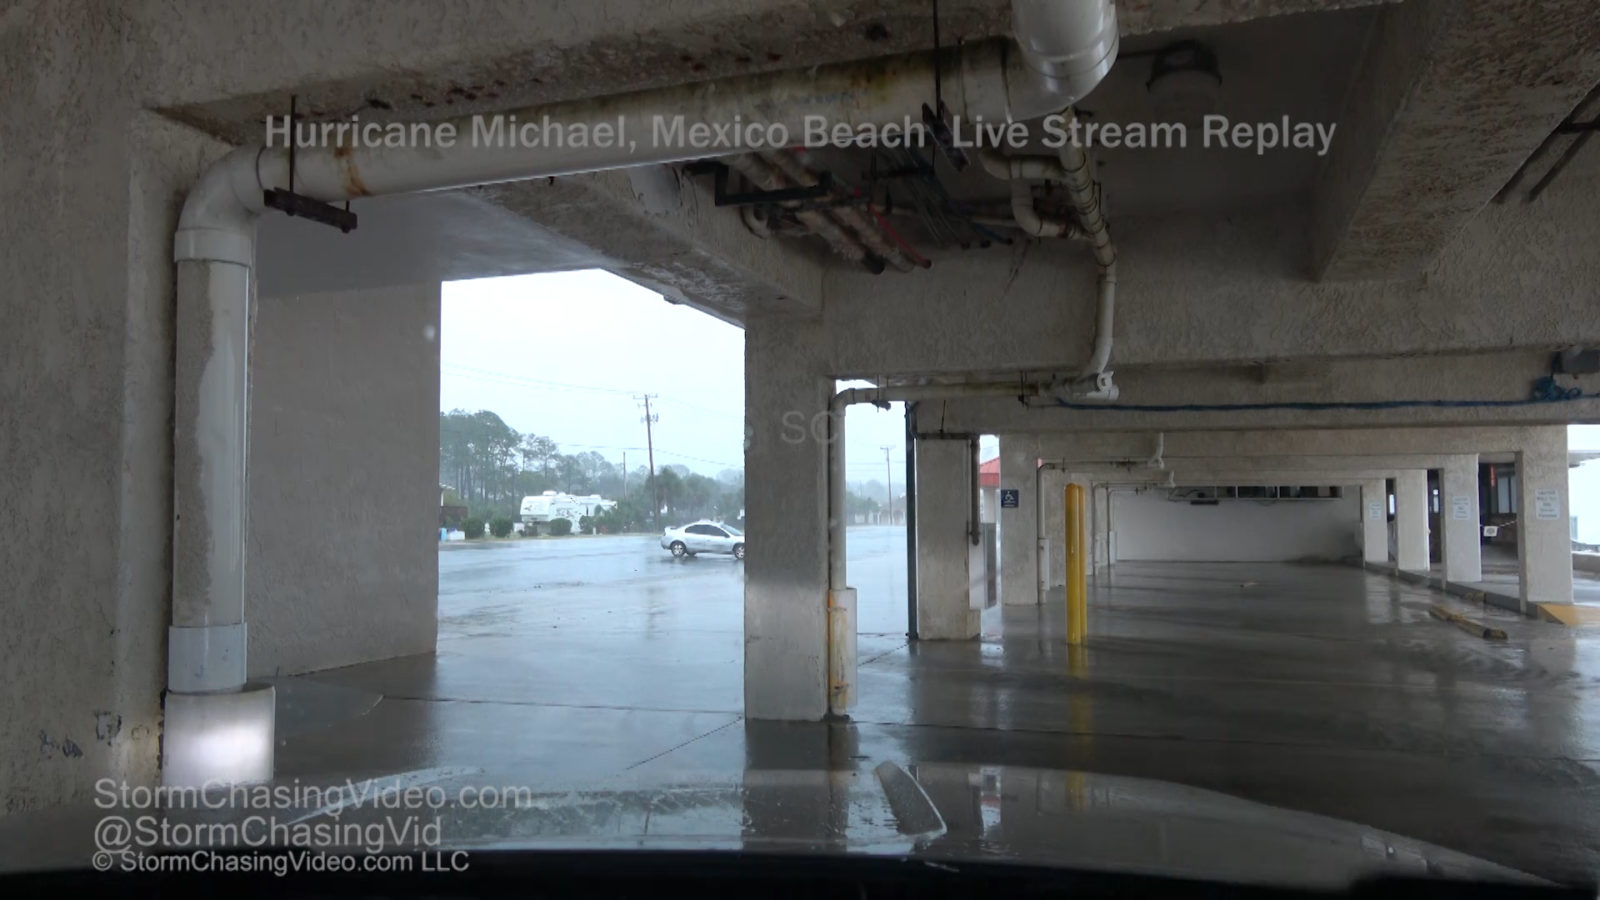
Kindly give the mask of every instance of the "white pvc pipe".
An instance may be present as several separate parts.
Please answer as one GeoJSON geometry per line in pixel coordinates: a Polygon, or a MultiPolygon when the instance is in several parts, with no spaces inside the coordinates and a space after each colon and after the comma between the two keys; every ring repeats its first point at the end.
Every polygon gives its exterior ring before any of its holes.
{"type": "Polygon", "coordinates": [[[200,693],[236,690],[245,684],[246,635],[244,622],[247,497],[246,460],[248,323],[251,268],[239,260],[192,259],[178,262],[174,428],[174,482],[172,619],[168,634],[168,685],[177,692],[200,693]]]}
{"type": "Polygon", "coordinates": [[[1058,159],[1042,157],[1006,157],[991,151],[979,153],[979,162],[991,176],[1011,181],[1012,211],[1018,227],[1032,236],[1050,238],[1069,235],[1089,241],[1100,269],[1097,285],[1096,323],[1094,344],[1089,359],[1079,375],[1086,379],[1096,379],[1105,374],[1113,347],[1115,296],[1117,281],[1117,255],[1104,214],[1099,184],[1094,180],[1092,161],[1084,148],[1068,141],[1060,151],[1058,159]],[[1078,222],[1078,229],[1040,216],[1033,202],[1029,180],[1048,180],[1062,183],[1072,201],[1078,222]]]}
{"type": "Polygon", "coordinates": [[[1115,262],[1101,269],[1098,281],[1098,296],[1095,337],[1090,359],[1081,372],[1084,377],[1093,377],[1105,372],[1112,351],[1115,303],[1115,292],[1117,280],[1117,268],[1115,262]]]}
{"type": "MultiPolygon", "coordinates": [[[[920,121],[917,112],[927,100],[935,66],[934,53],[917,54],[745,77],[514,110],[499,117],[507,122],[583,126],[592,134],[598,126],[610,126],[627,136],[612,146],[486,145],[472,141],[473,129],[496,118],[465,117],[448,122],[457,134],[455,147],[305,148],[296,152],[295,191],[325,201],[454,188],[780,149],[802,142],[814,121],[852,129],[920,121]],[[738,122],[744,135],[757,138],[735,147],[663,138],[680,116],[684,135],[697,126],[713,128],[738,122]],[[781,126],[789,141],[780,147],[760,144],[771,126],[781,126]]],[[[1062,99],[1040,88],[1040,79],[1014,58],[1008,63],[1003,41],[968,45],[947,61],[947,100],[953,113],[967,119],[1031,119],[1063,108],[1062,99]]],[[[288,152],[283,144],[261,151],[254,178],[261,187],[288,187],[288,152]]],[[[252,210],[261,211],[261,199],[243,198],[252,210]]]]}

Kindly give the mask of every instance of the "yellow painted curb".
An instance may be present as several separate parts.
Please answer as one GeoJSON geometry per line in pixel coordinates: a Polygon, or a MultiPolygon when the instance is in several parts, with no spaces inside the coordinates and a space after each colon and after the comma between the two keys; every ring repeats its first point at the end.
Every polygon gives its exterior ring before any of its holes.
{"type": "Polygon", "coordinates": [[[1503,630],[1487,626],[1483,623],[1453,611],[1439,604],[1431,604],[1428,612],[1435,618],[1450,622],[1468,632],[1486,640],[1502,641],[1507,639],[1507,635],[1503,630]]]}
{"type": "Polygon", "coordinates": [[[1600,625],[1600,607],[1590,606],[1580,606],[1572,604],[1535,603],[1540,619],[1572,627],[1591,626],[1600,625]]]}

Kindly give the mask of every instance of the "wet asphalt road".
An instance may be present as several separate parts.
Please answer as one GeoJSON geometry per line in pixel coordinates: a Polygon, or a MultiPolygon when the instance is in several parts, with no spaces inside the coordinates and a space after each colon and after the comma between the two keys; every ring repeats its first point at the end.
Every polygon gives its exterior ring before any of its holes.
{"type": "MultiPolygon", "coordinates": [[[[440,640],[477,633],[485,620],[517,620],[529,625],[548,619],[558,626],[564,610],[593,612],[595,605],[612,607],[616,612],[639,611],[666,627],[703,627],[713,631],[742,630],[744,565],[728,556],[704,555],[677,560],[659,546],[659,536],[625,536],[553,538],[441,545],[439,559],[440,640]]],[[[866,634],[903,635],[906,629],[905,588],[905,529],[897,527],[860,527],[849,530],[849,579],[858,591],[858,627],[866,634]]]]}

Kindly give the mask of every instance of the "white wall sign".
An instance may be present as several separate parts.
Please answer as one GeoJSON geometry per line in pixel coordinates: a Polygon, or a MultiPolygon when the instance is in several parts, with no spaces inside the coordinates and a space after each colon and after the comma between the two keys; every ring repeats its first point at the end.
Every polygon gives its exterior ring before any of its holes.
{"type": "Polygon", "coordinates": [[[1538,488],[1535,492],[1535,507],[1537,520],[1559,520],[1561,516],[1561,503],[1560,492],[1554,488],[1538,488]]]}
{"type": "Polygon", "coordinates": [[[1374,521],[1380,521],[1383,517],[1383,509],[1380,501],[1371,501],[1368,506],[1368,519],[1374,521]]]}
{"type": "Polygon", "coordinates": [[[1451,508],[1451,519],[1459,521],[1466,521],[1470,519],[1471,504],[1472,498],[1468,495],[1453,495],[1450,500],[1451,508]]]}

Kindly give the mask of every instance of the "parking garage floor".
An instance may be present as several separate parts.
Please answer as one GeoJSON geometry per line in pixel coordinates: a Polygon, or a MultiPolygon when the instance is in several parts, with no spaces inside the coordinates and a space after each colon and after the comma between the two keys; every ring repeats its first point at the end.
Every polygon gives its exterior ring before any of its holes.
{"type": "Polygon", "coordinates": [[[899,529],[856,529],[851,532],[851,581],[861,590],[860,701],[847,724],[776,724],[741,719],[741,570],[729,559],[668,560],[642,539],[608,545],[601,584],[578,578],[542,580],[538,550],[486,548],[442,553],[440,652],[299,677],[280,682],[280,777],[364,776],[445,766],[473,768],[486,780],[546,786],[778,769],[869,770],[881,761],[1026,766],[1162,779],[1397,832],[1549,878],[1593,880],[1600,872],[1600,634],[1509,617],[1496,621],[1510,640],[1489,643],[1427,615],[1438,594],[1348,566],[1124,563],[1093,587],[1089,646],[1074,654],[1064,646],[1060,593],[1045,606],[988,610],[980,641],[907,644],[904,631],[904,536],[899,529]]]}
{"type": "MultiPolygon", "coordinates": [[[[969,801],[983,842],[992,848],[1020,802],[1056,846],[1069,834],[1118,835],[1110,851],[1131,864],[1140,854],[1175,853],[1179,834],[1205,835],[1186,847],[1203,861],[1238,863],[1241,848],[1296,832],[1315,849],[1343,840],[1349,855],[1376,852],[1369,828],[1402,835],[1559,881],[1600,881],[1600,629],[1571,629],[1505,614],[1492,623],[1509,634],[1505,642],[1488,642],[1431,617],[1427,608],[1441,596],[1386,576],[1347,566],[1121,563],[1093,587],[1087,647],[1070,653],[1063,643],[1063,603],[1058,591],[1044,607],[989,609],[976,641],[906,643],[904,530],[852,529],[851,582],[860,590],[860,702],[847,723],[769,723],[742,718],[742,565],[725,558],[671,561],[649,538],[514,542],[441,550],[440,640],[438,652],[279,680],[277,773],[281,784],[344,784],[348,778],[531,787],[554,804],[529,820],[481,809],[452,820],[450,836],[470,847],[554,827],[570,838],[669,820],[665,803],[689,796],[712,805],[678,810],[677,823],[783,835],[810,815],[831,828],[840,803],[880,826],[886,814],[869,787],[880,762],[913,770],[948,813],[969,801]],[[1126,823],[1034,817],[1046,800],[1077,784],[1132,804],[1137,828],[1126,823]],[[1326,820],[1285,822],[1254,807],[1241,816],[1213,795],[1130,785],[1131,776],[1363,825],[1331,831],[1326,820]],[[752,803],[776,779],[782,787],[765,816],[751,818],[752,803]],[[843,801],[815,803],[815,792],[784,792],[821,772],[823,794],[843,801]]],[[[83,865],[101,810],[69,808],[8,817],[0,828],[0,868],[83,865]]]]}

